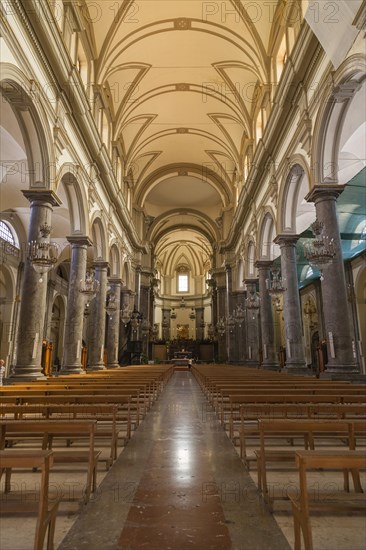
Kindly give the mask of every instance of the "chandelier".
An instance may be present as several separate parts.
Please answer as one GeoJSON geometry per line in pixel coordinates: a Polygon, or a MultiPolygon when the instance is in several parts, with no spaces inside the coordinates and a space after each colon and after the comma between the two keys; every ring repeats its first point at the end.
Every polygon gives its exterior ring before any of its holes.
{"type": "Polygon", "coordinates": [[[280,301],[280,296],[284,293],[286,289],[283,284],[283,280],[280,276],[280,269],[275,267],[271,269],[272,279],[266,279],[266,286],[269,294],[272,298],[274,303],[278,305],[280,301]]]}
{"type": "Polygon", "coordinates": [[[215,329],[213,324],[211,323],[209,323],[208,326],[208,335],[209,339],[213,340],[215,333],[215,329]]]}
{"type": "Polygon", "coordinates": [[[242,304],[238,304],[237,308],[234,311],[234,318],[236,322],[237,324],[238,322],[239,327],[241,327],[243,322],[245,319],[245,309],[240,305],[242,304]]]}
{"type": "Polygon", "coordinates": [[[52,228],[46,222],[39,227],[41,237],[28,243],[28,259],[34,269],[40,276],[39,282],[43,281],[42,276],[52,268],[57,261],[58,253],[57,244],[49,241],[49,237],[52,228]]]}
{"type": "Polygon", "coordinates": [[[142,315],[137,309],[135,304],[132,312],[130,317],[131,325],[133,332],[137,333],[138,328],[142,321],[142,315]]]}
{"type": "Polygon", "coordinates": [[[99,281],[96,280],[94,271],[87,271],[84,280],[80,280],[80,285],[79,292],[83,294],[87,298],[86,307],[89,308],[89,303],[95,296],[99,290],[99,285],[100,287],[99,281]]]}
{"type": "Polygon", "coordinates": [[[122,307],[121,311],[120,312],[120,319],[124,325],[126,327],[130,320],[130,312],[128,304],[125,303],[122,307]]]}
{"type": "Polygon", "coordinates": [[[225,321],[223,317],[220,317],[216,325],[216,329],[218,334],[222,337],[224,334],[226,329],[225,325],[225,321]]]}
{"type": "Polygon", "coordinates": [[[310,266],[317,268],[320,272],[320,280],[324,281],[323,269],[332,262],[336,253],[335,243],[333,238],[331,239],[326,235],[324,233],[324,223],[316,219],[310,227],[314,235],[314,239],[307,242],[304,246],[304,255],[309,262],[310,266]]]}

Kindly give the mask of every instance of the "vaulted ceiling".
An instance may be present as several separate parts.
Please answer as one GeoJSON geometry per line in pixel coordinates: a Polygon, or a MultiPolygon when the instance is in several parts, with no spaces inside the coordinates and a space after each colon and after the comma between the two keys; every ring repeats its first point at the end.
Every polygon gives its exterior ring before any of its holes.
{"type": "MultiPolygon", "coordinates": [[[[94,54],[96,58],[95,80],[107,98],[113,115],[113,140],[122,144],[125,159],[124,174],[133,186],[135,204],[144,210],[147,215],[163,224],[165,235],[167,226],[198,230],[209,243],[217,239],[218,224],[223,211],[234,206],[236,181],[242,170],[243,150],[252,139],[257,99],[270,79],[270,44],[275,39],[274,24],[278,1],[273,1],[266,6],[247,1],[205,2],[198,0],[144,0],[137,2],[126,0],[97,2],[84,0],[88,9],[87,18],[92,24],[94,54]]],[[[155,228],[151,235],[161,235],[163,227],[155,228]]],[[[174,232],[173,242],[179,243],[174,232]]]]}

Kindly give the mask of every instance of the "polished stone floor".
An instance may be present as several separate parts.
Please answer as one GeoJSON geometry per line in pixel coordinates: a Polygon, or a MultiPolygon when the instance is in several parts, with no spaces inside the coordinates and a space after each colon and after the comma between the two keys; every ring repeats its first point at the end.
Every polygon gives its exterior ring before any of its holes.
{"type": "Polygon", "coordinates": [[[96,496],[80,515],[58,548],[62,550],[141,550],[289,550],[290,546],[273,516],[266,511],[258,496],[255,484],[249,474],[245,471],[236,451],[210,409],[192,374],[187,371],[177,371],[162,394],[100,485],[96,496]]]}

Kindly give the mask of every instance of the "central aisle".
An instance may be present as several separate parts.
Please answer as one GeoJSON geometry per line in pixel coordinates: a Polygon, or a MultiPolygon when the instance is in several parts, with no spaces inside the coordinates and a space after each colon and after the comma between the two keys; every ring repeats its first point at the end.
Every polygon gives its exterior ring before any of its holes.
{"type": "Polygon", "coordinates": [[[102,483],[93,501],[89,503],[59,547],[59,550],[116,550],[230,550],[288,550],[290,547],[274,519],[263,507],[257,493],[256,487],[244,468],[235,450],[208,405],[192,374],[187,371],[176,371],[157,403],[152,408],[102,483]]]}

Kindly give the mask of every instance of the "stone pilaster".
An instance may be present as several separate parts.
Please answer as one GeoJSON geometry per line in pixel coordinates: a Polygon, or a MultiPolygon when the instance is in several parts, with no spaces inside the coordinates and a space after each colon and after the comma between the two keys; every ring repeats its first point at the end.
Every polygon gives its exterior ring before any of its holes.
{"type": "MultiPolygon", "coordinates": [[[[16,357],[11,378],[15,380],[29,380],[43,377],[42,368],[42,346],[47,290],[47,275],[43,276],[41,281],[39,273],[36,272],[26,257],[20,293],[20,301],[19,322],[16,343],[16,357]]],[[[60,205],[60,201],[53,191],[41,190],[26,190],[22,192],[30,202],[30,217],[28,233],[28,241],[37,241],[40,236],[40,226],[44,224],[52,225],[51,220],[53,208],[60,205]]]]}
{"type": "Polygon", "coordinates": [[[118,355],[119,347],[120,312],[121,290],[122,280],[118,278],[109,278],[108,281],[110,287],[110,291],[114,298],[115,309],[109,311],[109,316],[107,330],[107,368],[110,369],[119,367],[118,355]]]}
{"type": "Polygon", "coordinates": [[[259,281],[260,309],[261,334],[262,342],[262,366],[264,369],[275,370],[279,370],[279,365],[275,348],[274,335],[274,326],[272,301],[267,289],[266,280],[270,278],[270,268],[272,265],[272,261],[257,261],[255,265],[258,269],[259,281]]]}
{"type": "Polygon", "coordinates": [[[302,325],[301,311],[298,284],[296,257],[296,243],[299,236],[282,234],[277,236],[274,242],[279,244],[281,252],[281,272],[284,286],[286,289],[284,293],[284,307],[283,311],[284,317],[284,328],[286,344],[286,371],[295,374],[309,374],[306,364],[302,325]]]}
{"type": "Polygon", "coordinates": [[[332,262],[322,270],[324,279],[321,284],[324,325],[327,348],[328,362],[326,366],[327,373],[331,375],[340,375],[355,374],[359,372],[359,368],[354,357],[352,342],[352,336],[346,284],[336,206],[337,199],[344,189],[343,185],[333,185],[324,184],[315,186],[305,198],[309,202],[315,202],[317,219],[324,224],[324,232],[329,238],[334,240],[336,250],[336,254],[332,262]]]}
{"type": "Polygon", "coordinates": [[[96,261],[94,264],[95,274],[95,278],[99,283],[99,290],[94,299],[92,300],[90,310],[90,320],[88,350],[88,363],[87,370],[90,371],[101,370],[105,369],[104,360],[104,347],[105,337],[106,315],[107,274],[108,263],[104,261],[96,261]]]}
{"type": "Polygon", "coordinates": [[[64,375],[84,372],[82,368],[81,358],[82,350],[82,342],[84,315],[85,298],[80,291],[81,283],[85,278],[87,259],[87,249],[92,243],[87,236],[72,236],[66,238],[72,247],[68,294],[68,298],[65,328],[64,351],[61,372],[64,375]]]}
{"type": "MultiPolygon", "coordinates": [[[[246,317],[247,337],[246,360],[247,366],[258,367],[259,365],[260,330],[259,317],[259,309],[251,309],[246,306],[246,317]]],[[[258,279],[246,279],[245,282],[247,290],[247,301],[250,296],[256,295],[257,291],[257,287],[258,279]]]]}

